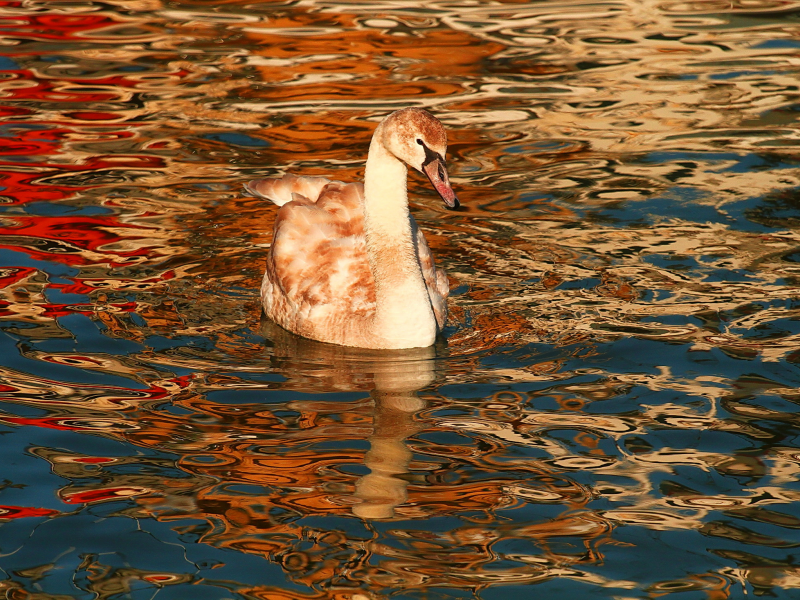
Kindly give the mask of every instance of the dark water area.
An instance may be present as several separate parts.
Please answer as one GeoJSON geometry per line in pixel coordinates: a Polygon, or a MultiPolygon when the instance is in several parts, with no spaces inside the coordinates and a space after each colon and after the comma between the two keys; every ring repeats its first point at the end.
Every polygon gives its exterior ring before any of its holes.
{"type": "Polygon", "coordinates": [[[8,599],[501,599],[711,600],[800,597],[800,126],[800,2],[787,0],[471,2],[40,1],[0,1],[0,544],[0,589],[8,599]],[[380,353],[302,341],[262,320],[257,296],[276,209],[241,189],[250,178],[288,173],[360,180],[372,130],[387,113],[407,105],[431,109],[449,128],[449,176],[466,210],[448,213],[422,177],[410,175],[411,206],[454,290],[445,337],[430,349],[380,353]]]}

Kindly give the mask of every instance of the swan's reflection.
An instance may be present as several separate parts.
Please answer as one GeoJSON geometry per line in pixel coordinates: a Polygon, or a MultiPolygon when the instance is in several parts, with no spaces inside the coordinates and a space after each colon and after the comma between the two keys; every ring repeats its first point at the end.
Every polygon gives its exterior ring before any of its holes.
{"type": "Polygon", "coordinates": [[[405,440],[420,429],[413,416],[426,405],[416,392],[432,383],[436,379],[435,364],[436,346],[401,350],[374,350],[339,346],[302,338],[284,330],[266,319],[262,320],[262,334],[267,340],[268,352],[273,362],[279,366],[287,378],[303,380],[316,391],[370,390],[374,405],[372,433],[368,437],[370,447],[365,456],[365,464],[371,471],[357,481],[353,497],[353,514],[365,519],[389,519],[393,517],[395,508],[407,501],[407,475],[412,454],[405,440]]]}

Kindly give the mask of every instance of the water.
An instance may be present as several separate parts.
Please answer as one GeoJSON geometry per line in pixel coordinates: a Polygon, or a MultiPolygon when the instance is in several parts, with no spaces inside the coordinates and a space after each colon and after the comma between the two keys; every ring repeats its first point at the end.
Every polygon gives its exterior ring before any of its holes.
{"type": "Polygon", "coordinates": [[[0,6],[0,453],[0,584],[7,598],[231,599],[516,598],[716,600],[799,595],[800,353],[800,127],[800,1],[713,2],[641,1],[371,3],[118,0],[54,2],[26,0],[0,6]],[[410,176],[414,213],[452,279],[451,316],[444,339],[431,349],[385,353],[340,349],[300,340],[261,320],[257,292],[275,212],[268,203],[243,195],[242,182],[288,172],[360,179],[371,131],[384,115],[403,106],[426,106],[448,126],[450,177],[467,211],[448,213],[422,177],[410,176]]]}

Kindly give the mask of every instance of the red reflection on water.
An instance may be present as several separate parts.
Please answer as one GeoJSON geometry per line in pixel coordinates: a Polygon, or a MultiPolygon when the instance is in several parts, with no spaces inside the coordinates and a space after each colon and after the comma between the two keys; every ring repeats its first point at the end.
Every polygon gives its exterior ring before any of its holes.
{"type": "Polygon", "coordinates": [[[69,130],[56,128],[48,129],[38,129],[22,129],[15,131],[13,138],[4,138],[1,146],[0,144],[0,155],[19,155],[24,156],[54,154],[56,149],[56,144],[69,130]]]}
{"type": "Polygon", "coordinates": [[[27,507],[4,505],[0,505],[0,520],[15,519],[19,518],[52,516],[60,514],[59,511],[43,508],[27,507]]]}
{"type": "Polygon", "coordinates": [[[0,268],[0,289],[9,287],[25,279],[25,278],[38,272],[37,269],[29,267],[6,267],[4,268],[0,268]]]}
{"type": "Polygon", "coordinates": [[[25,116],[33,114],[34,110],[22,107],[1,105],[0,108],[0,117],[21,116],[25,116]]]}
{"type": "Polygon", "coordinates": [[[117,460],[113,458],[103,457],[90,457],[80,457],[72,459],[72,462],[78,463],[89,464],[101,464],[114,462],[117,460]]]}
{"type": "Polygon", "coordinates": [[[62,501],[68,504],[79,504],[124,498],[145,493],[150,491],[144,488],[128,487],[111,487],[106,488],[87,490],[71,493],[62,493],[62,501]]]}
{"type": "Polygon", "coordinates": [[[0,190],[9,204],[21,204],[38,201],[56,201],[71,197],[78,192],[92,188],[92,186],[76,186],[42,185],[36,182],[45,175],[54,175],[63,172],[62,168],[41,172],[19,171],[14,169],[15,165],[6,164],[0,164],[0,190]]]}
{"type": "Polygon", "coordinates": [[[15,80],[18,87],[10,87],[3,90],[7,100],[43,100],[67,102],[108,102],[120,99],[120,91],[136,85],[123,77],[116,77],[97,79],[91,79],[93,86],[108,86],[108,91],[98,92],[93,87],[93,91],[78,91],[71,87],[62,88],[58,80],[40,79],[38,75],[26,70],[9,70],[4,72],[8,81],[15,80]],[[122,90],[113,90],[112,87],[118,87],[122,90]]]}
{"type": "MultiPolygon", "coordinates": [[[[108,15],[88,14],[77,15],[50,13],[51,14],[28,15],[19,15],[0,17],[0,32],[7,36],[23,37],[44,40],[65,40],[80,37],[81,33],[105,28],[119,24],[119,21],[113,20],[108,15]]],[[[22,2],[4,2],[0,5],[10,7],[22,7],[22,2]]]]}
{"type": "MultiPolygon", "coordinates": [[[[82,254],[82,252],[104,253],[104,246],[126,241],[142,239],[147,235],[129,235],[124,238],[116,233],[112,232],[112,228],[123,228],[144,233],[151,230],[141,226],[119,223],[116,218],[87,216],[57,217],[36,215],[32,216],[15,216],[13,226],[0,227],[0,235],[8,239],[11,235],[19,239],[19,244],[4,244],[2,247],[20,250],[33,257],[43,260],[60,262],[75,266],[98,262],[82,254]],[[70,256],[58,256],[66,253],[70,256]]],[[[113,256],[121,257],[152,256],[154,249],[146,247],[134,250],[113,252],[113,256]]],[[[125,264],[126,261],[115,261],[111,259],[110,264],[114,266],[125,264]]]]}

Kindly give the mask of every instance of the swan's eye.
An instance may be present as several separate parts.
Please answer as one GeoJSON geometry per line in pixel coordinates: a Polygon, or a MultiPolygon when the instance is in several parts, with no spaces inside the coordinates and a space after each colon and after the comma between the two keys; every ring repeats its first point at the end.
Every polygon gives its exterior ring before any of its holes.
{"type": "Polygon", "coordinates": [[[416,141],[416,143],[420,145],[424,145],[424,143],[421,138],[417,138],[416,141]]]}

